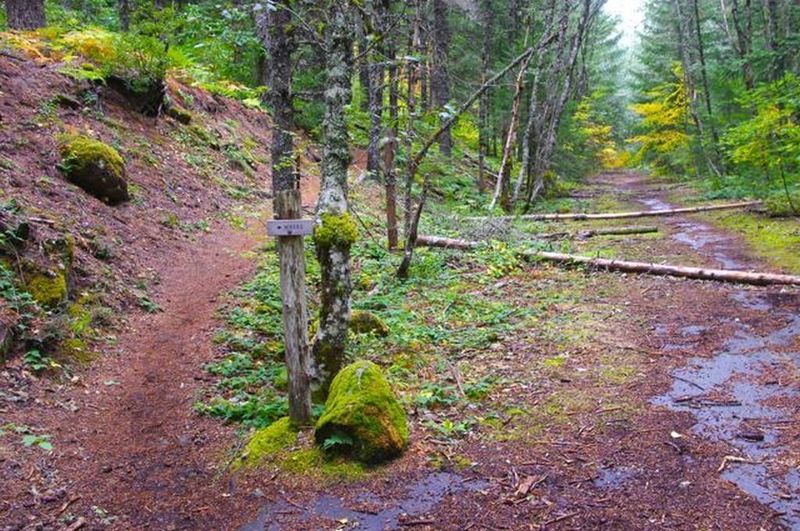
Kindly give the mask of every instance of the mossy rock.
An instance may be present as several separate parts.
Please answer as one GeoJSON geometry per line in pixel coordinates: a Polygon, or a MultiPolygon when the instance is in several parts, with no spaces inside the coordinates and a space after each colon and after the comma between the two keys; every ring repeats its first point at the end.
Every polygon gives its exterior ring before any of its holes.
{"type": "Polygon", "coordinates": [[[387,337],[391,331],[384,321],[374,314],[370,312],[361,310],[353,310],[351,316],[349,327],[350,331],[355,334],[373,334],[380,337],[387,337]]]}
{"type": "Polygon", "coordinates": [[[335,451],[349,454],[365,463],[378,463],[399,456],[407,445],[409,433],[406,416],[381,370],[376,364],[368,361],[358,361],[342,369],[333,380],[325,408],[315,427],[315,438],[318,443],[335,451]]]}
{"type": "Polygon", "coordinates": [[[257,431],[250,439],[236,464],[237,467],[256,467],[269,458],[295,445],[298,438],[298,431],[292,424],[289,417],[284,417],[257,431]]]}
{"type": "Polygon", "coordinates": [[[59,270],[55,271],[37,271],[29,275],[26,279],[25,289],[38,304],[44,308],[48,309],[52,309],[57,307],[67,299],[68,293],[67,276],[65,270],[59,270]]]}
{"type": "Polygon", "coordinates": [[[60,168],[69,182],[74,184],[93,196],[111,205],[118,204],[129,199],[128,185],[125,175],[125,165],[123,159],[116,149],[104,143],[82,135],[72,135],[61,138],[59,147],[62,160],[60,168]]]}
{"type": "Polygon", "coordinates": [[[188,111],[179,107],[171,105],[166,109],[166,114],[174,119],[178,122],[184,125],[189,125],[192,121],[193,117],[191,113],[188,111]]]}
{"type": "Polygon", "coordinates": [[[99,357],[99,354],[91,349],[87,342],[79,338],[70,338],[62,341],[59,346],[59,353],[65,360],[74,361],[83,364],[88,364],[95,360],[99,357]]]}

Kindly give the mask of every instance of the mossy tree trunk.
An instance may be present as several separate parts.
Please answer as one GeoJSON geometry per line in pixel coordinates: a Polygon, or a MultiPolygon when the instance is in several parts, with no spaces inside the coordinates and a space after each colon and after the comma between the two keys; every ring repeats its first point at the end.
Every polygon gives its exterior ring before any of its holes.
{"type": "Polygon", "coordinates": [[[349,143],[345,107],[351,101],[352,31],[345,3],[333,1],[325,31],[327,85],[324,95],[326,109],[323,124],[323,153],[321,165],[322,183],[317,212],[318,220],[314,235],[317,255],[321,270],[321,285],[319,326],[313,348],[315,367],[315,396],[320,399],[326,396],[332,379],[343,366],[350,313],[351,280],[350,273],[350,249],[357,236],[356,225],[348,212],[347,193],[347,174],[350,161],[349,143]]]}
{"type": "Polygon", "coordinates": [[[8,28],[15,30],[34,30],[45,26],[46,22],[44,6],[44,0],[5,0],[8,28]]]}
{"type": "MultiPolygon", "coordinates": [[[[294,43],[291,33],[291,12],[283,5],[269,12],[265,44],[269,54],[268,82],[271,89],[268,93],[269,103],[273,111],[273,126],[271,151],[272,161],[272,180],[274,195],[274,214],[276,219],[298,219],[302,216],[299,179],[294,162],[292,99],[290,88],[292,70],[291,59],[294,43]]],[[[287,366],[289,393],[289,412],[291,420],[300,425],[307,425],[311,419],[311,403],[310,388],[311,366],[308,333],[308,314],[305,287],[305,270],[303,238],[299,236],[279,238],[280,271],[285,343],[285,359],[287,366]]]]}

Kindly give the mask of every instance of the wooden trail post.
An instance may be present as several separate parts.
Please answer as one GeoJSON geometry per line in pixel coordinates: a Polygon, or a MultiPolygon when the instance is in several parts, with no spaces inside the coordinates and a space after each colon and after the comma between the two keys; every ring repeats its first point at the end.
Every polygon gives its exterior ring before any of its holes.
{"type": "Polygon", "coordinates": [[[276,219],[267,222],[268,235],[277,237],[280,266],[280,286],[281,290],[284,328],[285,358],[288,373],[290,418],[301,423],[309,423],[311,410],[310,391],[311,364],[308,334],[308,316],[305,286],[305,258],[303,237],[313,232],[313,221],[301,219],[301,198],[299,189],[280,190],[275,195],[274,202],[276,219]]]}

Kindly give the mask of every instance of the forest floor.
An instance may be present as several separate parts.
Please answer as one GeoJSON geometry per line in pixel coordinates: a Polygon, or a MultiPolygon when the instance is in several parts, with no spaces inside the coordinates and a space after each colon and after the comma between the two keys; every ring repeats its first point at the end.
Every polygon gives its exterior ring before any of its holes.
{"type": "MultiPolygon", "coordinates": [[[[412,442],[403,458],[353,479],[334,479],[276,469],[233,473],[227,469],[231,448],[239,444],[235,428],[198,414],[191,407],[209,383],[203,366],[214,359],[213,333],[220,324],[218,311],[227,292],[254,274],[259,237],[250,232],[221,229],[202,236],[196,245],[157,264],[161,280],[151,295],[164,312],[136,314],[118,338],[114,354],[102,357],[73,384],[61,385],[42,379],[24,391],[31,399],[21,411],[3,411],[6,421],[29,424],[52,436],[53,452],[30,450],[0,456],[6,475],[0,507],[0,529],[56,529],[81,523],[84,529],[566,529],[589,528],[628,529],[767,529],[800,526],[800,425],[798,417],[800,342],[800,291],[784,288],[754,288],[708,282],[528,266],[486,286],[486,292],[521,306],[550,297],[544,312],[523,328],[482,350],[470,350],[452,361],[456,367],[496,378],[473,429],[465,438],[439,437],[419,427],[422,418],[412,419],[412,442]],[[481,412],[488,404],[494,408],[491,418],[481,412]]],[[[774,270],[754,255],[742,237],[719,227],[712,215],[655,219],[662,232],[656,236],[594,239],[580,244],[580,252],[712,267],[774,270]]],[[[676,189],[635,173],[609,173],[593,178],[580,193],[600,209],[661,208],[672,202],[676,189]]]]}

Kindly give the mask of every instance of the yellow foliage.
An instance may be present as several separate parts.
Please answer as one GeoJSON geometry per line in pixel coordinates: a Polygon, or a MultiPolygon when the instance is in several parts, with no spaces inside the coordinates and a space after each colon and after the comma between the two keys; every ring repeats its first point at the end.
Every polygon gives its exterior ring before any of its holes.
{"type": "Polygon", "coordinates": [[[605,169],[614,169],[624,167],[630,161],[630,156],[627,152],[618,149],[613,136],[614,129],[612,125],[599,122],[594,113],[591,104],[592,99],[595,95],[583,99],[576,109],[574,117],[579,127],[580,134],[584,141],[585,146],[596,158],[605,169]]]}
{"type": "Polygon", "coordinates": [[[471,149],[477,150],[479,146],[479,129],[473,118],[470,114],[463,114],[457,121],[452,130],[453,137],[461,141],[471,149]]]}
{"type": "Polygon", "coordinates": [[[663,155],[669,155],[688,147],[691,138],[686,131],[686,126],[689,109],[689,101],[685,86],[682,67],[678,63],[673,69],[673,80],[658,85],[646,93],[648,100],[631,106],[631,110],[641,117],[641,127],[645,132],[628,139],[629,143],[640,145],[633,161],[640,162],[649,154],[654,154],[657,158],[663,155]]]}
{"type": "Polygon", "coordinates": [[[52,51],[46,42],[41,37],[38,32],[32,31],[30,32],[26,31],[24,32],[6,32],[0,33],[0,44],[20,52],[26,56],[40,63],[48,62],[52,55],[52,51]]]}
{"type": "Polygon", "coordinates": [[[96,62],[99,64],[105,64],[114,59],[116,55],[116,45],[114,34],[99,28],[90,28],[77,31],[71,31],[57,41],[72,52],[81,56],[90,61],[96,62]]]}

